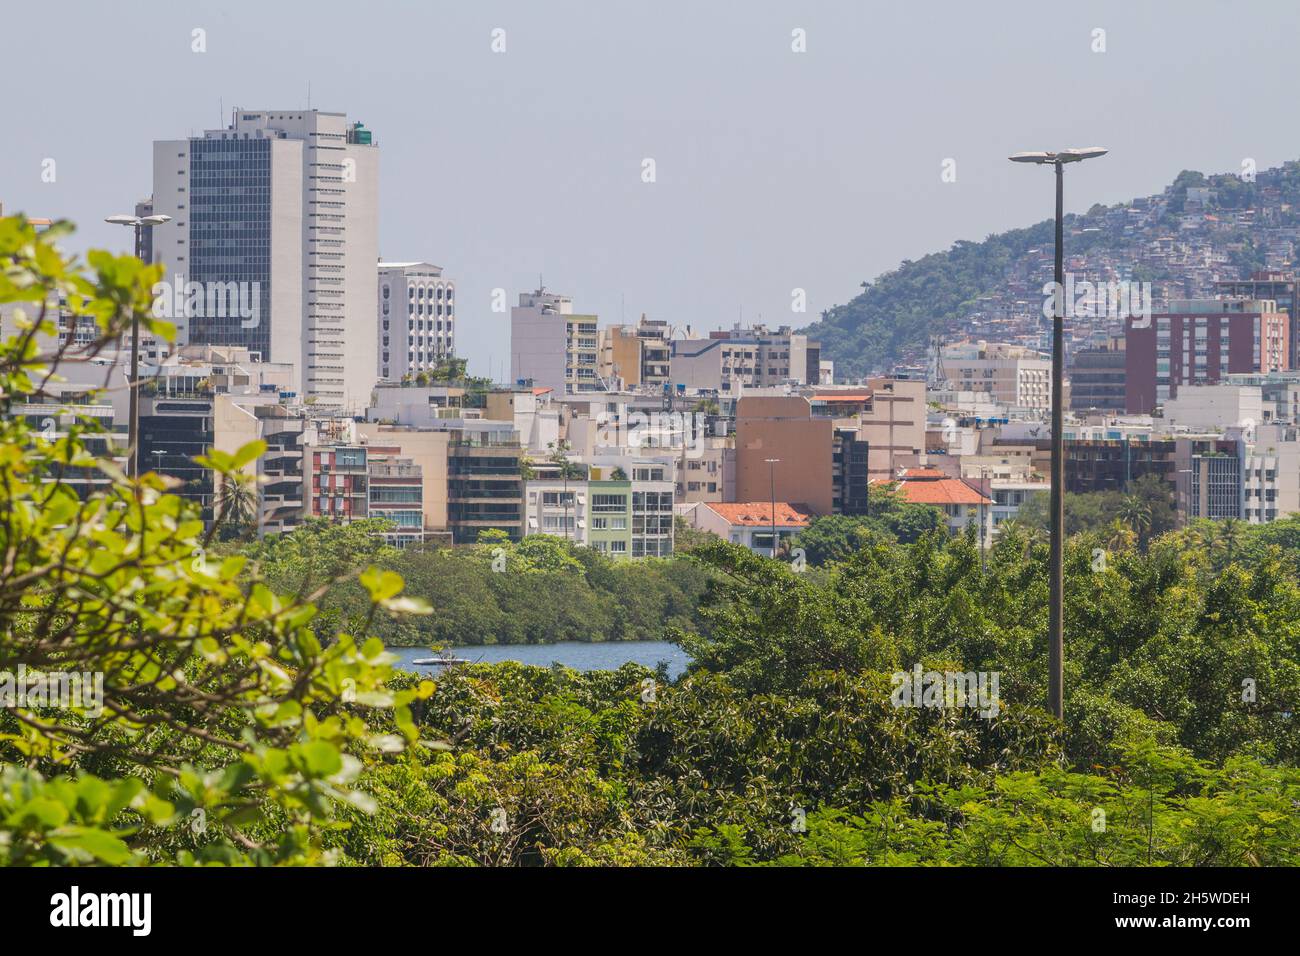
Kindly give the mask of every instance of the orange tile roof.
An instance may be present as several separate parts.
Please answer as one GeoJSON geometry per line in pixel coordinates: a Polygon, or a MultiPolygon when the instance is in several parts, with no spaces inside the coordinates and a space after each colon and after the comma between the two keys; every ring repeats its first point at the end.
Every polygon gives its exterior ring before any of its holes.
{"type": "MultiPolygon", "coordinates": [[[[770,526],[773,521],[773,502],[732,503],[705,502],[704,506],[711,509],[730,524],[745,526],[770,526]]],[[[803,527],[808,526],[813,516],[806,505],[777,501],[775,505],[775,518],[777,526],[786,527],[794,526],[803,527]]]]}
{"type": "Polygon", "coordinates": [[[898,488],[906,500],[912,503],[932,505],[991,505],[993,501],[963,480],[946,477],[931,469],[912,469],[907,471],[898,483],[898,488]]]}

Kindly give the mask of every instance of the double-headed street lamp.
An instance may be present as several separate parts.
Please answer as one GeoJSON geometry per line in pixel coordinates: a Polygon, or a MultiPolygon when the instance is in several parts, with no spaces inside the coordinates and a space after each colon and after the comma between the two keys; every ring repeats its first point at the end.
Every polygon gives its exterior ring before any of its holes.
{"type": "Polygon", "coordinates": [[[1059,718],[1063,718],[1063,555],[1064,531],[1063,391],[1064,339],[1063,330],[1065,306],[1063,255],[1063,171],[1066,164],[1104,155],[1109,151],[1101,146],[1052,152],[1021,152],[1009,157],[1011,161],[1053,166],[1055,170],[1056,192],[1055,223],[1055,262],[1053,308],[1051,465],[1051,524],[1049,570],[1049,675],[1048,698],[1049,709],[1059,718]]]}
{"type": "MultiPolygon", "coordinates": [[[[139,313],[133,309],[131,339],[131,360],[129,380],[128,465],[128,475],[132,478],[138,477],[139,433],[139,383],[138,379],[139,351],[139,313]]],[[[143,242],[144,230],[171,221],[172,217],[159,214],[142,217],[119,215],[107,217],[105,221],[112,224],[131,226],[134,230],[134,254],[138,259],[143,257],[144,246],[143,242]]]]}

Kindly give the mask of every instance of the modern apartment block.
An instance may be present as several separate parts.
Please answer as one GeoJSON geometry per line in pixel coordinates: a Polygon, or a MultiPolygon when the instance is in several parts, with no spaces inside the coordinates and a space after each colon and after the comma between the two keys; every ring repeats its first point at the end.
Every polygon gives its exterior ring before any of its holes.
{"type": "Polygon", "coordinates": [[[378,324],[379,378],[390,381],[435,368],[440,361],[454,354],[455,287],[453,282],[444,276],[441,266],[423,262],[382,262],[378,263],[378,324]]]}
{"type": "Polygon", "coordinates": [[[611,325],[598,331],[599,359],[598,371],[601,378],[608,381],[620,379],[626,388],[642,386],[660,388],[670,382],[671,330],[666,321],[648,319],[643,314],[636,325],[611,325]]]}
{"type": "Polygon", "coordinates": [[[1037,411],[1048,411],[1051,404],[1051,359],[1041,353],[1019,346],[981,341],[952,344],[940,350],[938,373],[942,381],[938,383],[954,391],[984,392],[990,395],[996,404],[1010,408],[1022,408],[1037,411]]]}
{"type": "Polygon", "coordinates": [[[807,337],[784,325],[774,332],[761,325],[746,329],[737,324],[732,329],[711,332],[706,339],[675,339],[671,341],[670,376],[672,382],[691,388],[730,392],[741,387],[770,387],[792,382],[798,384],[816,383],[820,377],[820,350],[816,343],[809,343],[807,337]]]}
{"type": "Polygon", "coordinates": [[[1290,319],[1272,300],[1240,299],[1175,300],[1169,312],[1142,319],[1129,318],[1126,323],[1126,409],[1131,414],[1149,414],[1176,394],[1180,385],[1216,383],[1229,374],[1274,372],[1289,369],[1290,319]]]}
{"type": "Polygon", "coordinates": [[[1246,518],[1245,475],[1246,448],[1240,438],[1227,438],[1222,436],[1178,437],[1176,456],[1176,504],[1182,520],[1246,518]]]}
{"type": "Polygon", "coordinates": [[[349,124],[344,114],[305,110],[236,111],[229,126],[187,139],[156,141],[153,148],[153,212],[173,218],[152,231],[154,260],[166,264],[166,281],[174,286],[179,343],[244,346],[264,361],[290,363],[295,371],[292,391],[314,401],[318,407],[356,414],[364,409],[379,371],[379,337],[376,333],[377,270],[378,149],[361,123],[349,124]]]}
{"type": "MultiPolygon", "coordinates": [[[[1066,492],[1076,494],[1103,491],[1124,491],[1131,481],[1153,474],[1167,481],[1173,482],[1175,467],[1175,442],[1171,439],[1130,436],[1117,433],[1111,438],[1072,438],[1067,433],[1064,439],[1064,467],[1066,492]]],[[[1050,439],[1043,439],[1042,444],[1045,451],[1050,449],[1050,439]]]]}
{"type": "Polygon", "coordinates": [[[613,557],[669,557],[673,549],[674,466],[670,460],[602,457],[584,465],[586,478],[545,477],[528,481],[525,534],[547,534],[564,537],[613,557]]]}
{"type": "Polygon", "coordinates": [[[1070,372],[1070,410],[1077,411],[1125,412],[1127,406],[1126,389],[1126,357],[1123,336],[1112,336],[1104,347],[1078,350],[1073,354],[1070,372]]]}
{"type": "Polygon", "coordinates": [[[1243,473],[1244,519],[1252,523],[1270,522],[1300,512],[1300,432],[1292,425],[1264,425],[1256,429],[1253,442],[1248,446],[1243,473]]]}
{"type": "Polygon", "coordinates": [[[401,547],[424,541],[423,480],[421,465],[403,456],[399,447],[367,445],[368,510],[370,517],[384,519],[392,523],[392,529],[384,536],[388,542],[401,547]]]}
{"type": "Polygon", "coordinates": [[[208,392],[167,393],[160,397],[146,394],[139,399],[139,459],[141,472],[154,471],[178,480],[180,485],[176,492],[199,506],[205,526],[214,521],[215,485],[213,472],[195,460],[204,455],[216,444],[215,408],[216,396],[208,392]]]}
{"type": "Polygon", "coordinates": [[[505,531],[515,542],[523,536],[523,481],[521,465],[523,450],[513,422],[466,420],[454,429],[448,445],[447,476],[448,524],[454,543],[475,543],[481,531],[492,529],[505,531]]]}
{"type": "Polygon", "coordinates": [[[572,297],[550,293],[540,288],[532,293],[520,293],[518,305],[511,309],[511,374],[514,381],[531,381],[533,385],[552,389],[558,395],[600,391],[598,316],[573,313],[572,297]]]}
{"type": "Polygon", "coordinates": [[[347,443],[308,446],[304,451],[305,484],[309,490],[305,511],[309,516],[344,523],[371,518],[383,518],[394,525],[383,537],[391,543],[401,547],[423,540],[424,521],[422,503],[423,483],[420,466],[401,456],[397,447],[347,443]]]}
{"type": "Polygon", "coordinates": [[[1215,283],[1216,294],[1225,298],[1240,298],[1274,301],[1279,310],[1287,313],[1290,320],[1290,337],[1288,355],[1288,368],[1300,368],[1300,319],[1297,315],[1297,306],[1300,302],[1300,282],[1292,272],[1253,272],[1249,279],[1222,280],[1215,283]]]}

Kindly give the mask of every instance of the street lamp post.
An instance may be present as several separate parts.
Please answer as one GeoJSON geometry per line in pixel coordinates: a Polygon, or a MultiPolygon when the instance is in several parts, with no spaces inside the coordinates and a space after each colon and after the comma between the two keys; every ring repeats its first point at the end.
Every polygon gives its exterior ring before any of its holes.
{"type": "Polygon", "coordinates": [[[771,515],[772,525],[771,530],[772,534],[771,555],[774,560],[777,556],[777,546],[775,504],[774,479],[774,465],[782,460],[775,458],[763,459],[769,466],[769,478],[771,509],[771,515]]]}
{"type": "MultiPolygon", "coordinates": [[[[139,314],[133,309],[131,336],[131,359],[129,383],[128,462],[128,476],[134,479],[139,475],[139,374],[139,314]]],[[[132,227],[134,232],[134,254],[138,259],[143,253],[143,230],[171,221],[172,217],[160,214],[143,217],[124,215],[115,215],[106,218],[105,222],[132,227]]]]}
{"type": "Polygon", "coordinates": [[[1066,164],[1104,155],[1109,150],[1099,147],[1051,152],[1021,152],[1009,157],[1011,161],[1053,166],[1055,173],[1056,192],[1055,217],[1055,256],[1053,310],[1051,469],[1051,526],[1049,568],[1049,636],[1048,645],[1049,667],[1048,703],[1055,717],[1063,718],[1063,637],[1064,625],[1063,602],[1064,490],[1063,435],[1064,295],[1063,244],[1063,171],[1066,164]]]}

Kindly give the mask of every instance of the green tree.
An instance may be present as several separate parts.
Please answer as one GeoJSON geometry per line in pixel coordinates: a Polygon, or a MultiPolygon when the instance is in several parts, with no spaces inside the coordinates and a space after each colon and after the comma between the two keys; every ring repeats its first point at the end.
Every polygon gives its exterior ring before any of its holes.
{"type": "MultiPolygon", "coordinates": [[[[396,729],[395,750],[417,737],[409,705],[433,690],[427,683],[393,694],[384,685],[392,662],[378,642],[335,633],[327,646],[313,634],[311,601],[278,595],[259,579],[241,585],[246,559],[213,555],[221,520],[206,533],[195,505],[170,494],[156,474],[129,481],[110,460],[95,458],[78,432],[52,441],[30,429],[22,415],[0,417],[0,549],[8,556],[0,569],[0,675],[26,670],[54,676],[70,692],[54,700],[16,695],[0,717],[0,863],[241,862],[320,861],[323,835],[340,805],[367,805],[366,795],[354,787],[360,758],[375,747],[366,714],[396,729]],[[102,488],[82,499],[59,477],[72,467],[102,475],[102,488]],[[166,828],[196,811],[205,813],[206,829],[166,828]]],[[[15,334],[0,343],[0,391],[9,407],[42,397],[69,348],[57,344],[52,303],[62,301],[73,315],[92,317],[100,330],[91,355],[119,341],[134,319],[150,334],[170,338],[172,327],[151,315],[152,287],[162,268],[100,251],[89,252],[86,267],[64,258],[55,247],[71,230],[62,222],[41,233],[20,217],[0,219],[0,304],[15,306],[15,334]]],[[[400,577],[375,571],[362,575],[372,616],[421,609],[400,594],[400,577]]],[[[231,455],[212,449],[200,462],[231,481],[260,451],[254,444],[231,455]]]]}

